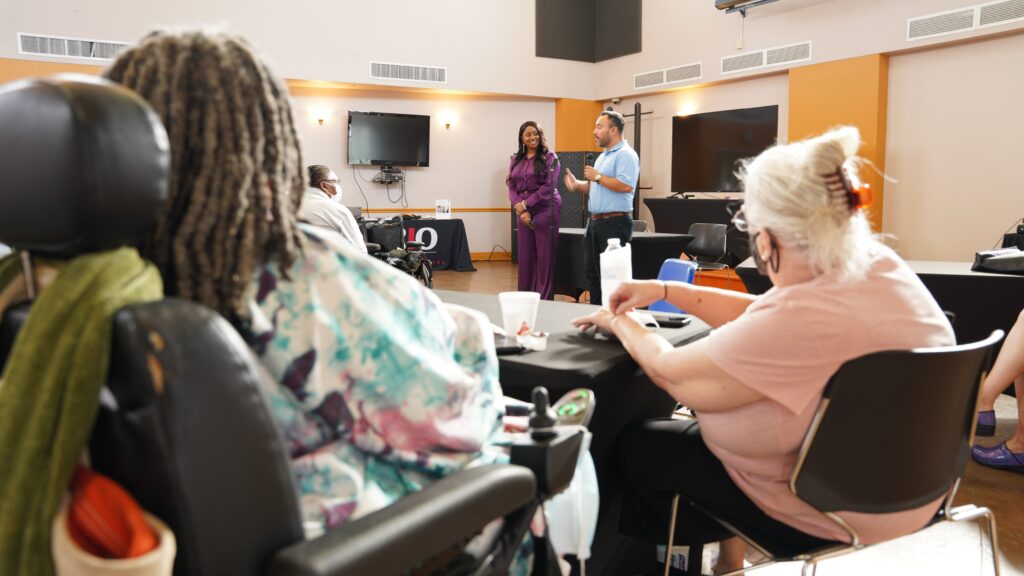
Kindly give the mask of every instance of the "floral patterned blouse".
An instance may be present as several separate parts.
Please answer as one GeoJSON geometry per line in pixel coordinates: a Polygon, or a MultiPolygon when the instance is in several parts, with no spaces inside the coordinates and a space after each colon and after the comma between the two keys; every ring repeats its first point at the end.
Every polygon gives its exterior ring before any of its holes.
{"type": "Polygon", "coordinates": [[[479,312],[445,304],[413,278],[350,248],[336,234],[303,225],[307,240],[305,257],[295,264],[287,281],[273,264],[260,270],[248,340],[268,373],[267,395],[293,460],[307,536],[377,510],[451,472],[477,464],[507,461],[507,455],[491,445],[500,430],[504,409],[489,321],[479,312]]]}

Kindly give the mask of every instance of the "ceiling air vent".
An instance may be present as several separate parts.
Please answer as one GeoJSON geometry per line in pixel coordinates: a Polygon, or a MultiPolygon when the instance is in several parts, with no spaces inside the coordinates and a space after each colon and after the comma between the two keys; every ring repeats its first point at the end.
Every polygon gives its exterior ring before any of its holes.
{"type": "Polygon", "coordinates": [[[1018,21],[1024,19],[1024,0],[1006,0],[1003,1],[980,5],[979,26],[989,26],[1018,21]]]}
{"type": "Polygon", "coordinates": [[[370,62],[370,78],[420,82],[447,83],[447,67],[436,67],[374,62],[370,62]]]}
{"type": "Polygon", "coordinates": [[[769,66],[806,61],[811,60],[811,42],[805,42],[803,43],[774,48],[766,50],[766,65],[769,66]]]}
{"type": "Polygon", "coordinates": [[[733,56],[723,57],[721,63],[721,73],[726,74],[739,72],[759,68],[764,66],[764,51],[760,51],[733,56]]]}
{"type": "Polygon", "coordinates": [[[634,77],[634,89],[644,88],[659,85],[665,83],[665,75],[664,70],[658,70],[658,71],[636,74],[634,77]]]}
{"type": "Polygon", "coordinates": [[[111,42],[77,38],[60,37],[17,33],[19,54],[41,56],[69,58],[80,58],[98,60],[113,60],[120,51],[128,47],[128,43],[111,42]]]}
{"type": "Polygon", "coordinates": [[[672,68],[665,70],[665,83],[671,83],[695,80],[702,78],[702,63],[698,62],[672,68]]]}
{"type": "Polygon", "coordinates": [[[976,6],[963,9],[908,19],[907,28],[907,41],[916,40],[971,30],[975,27],[975,20],[976,6]]]}

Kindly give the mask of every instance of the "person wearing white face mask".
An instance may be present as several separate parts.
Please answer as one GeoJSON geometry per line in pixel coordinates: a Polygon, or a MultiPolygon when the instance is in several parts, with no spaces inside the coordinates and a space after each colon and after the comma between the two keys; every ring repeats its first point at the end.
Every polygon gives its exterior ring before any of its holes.
{"type": "Polygon", "coordinates": [[[310,165],[308,169],[310,187],[305,191],[298,214],[298,219],[312,225],[337,232],[347,241],[363,253],[367,252],[366,246],[354,217],[348,209],[341,203],[342,191],[338,177],[329,167],[322,165],[310,165]]]}

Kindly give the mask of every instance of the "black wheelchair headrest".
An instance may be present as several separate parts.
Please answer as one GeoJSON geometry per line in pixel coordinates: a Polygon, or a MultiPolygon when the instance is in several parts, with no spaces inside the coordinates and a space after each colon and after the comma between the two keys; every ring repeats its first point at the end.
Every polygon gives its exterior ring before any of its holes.
{"type": "Polygon", "coordinates": [[[140,244],[156,221],[167,196],[170,160],[168,139],[158,116],[142,98],[125,88],[101,79],[82,75],[65,75],[14,82],[0,87],[0,243],[42,255],[62,257],[140,244]]]}

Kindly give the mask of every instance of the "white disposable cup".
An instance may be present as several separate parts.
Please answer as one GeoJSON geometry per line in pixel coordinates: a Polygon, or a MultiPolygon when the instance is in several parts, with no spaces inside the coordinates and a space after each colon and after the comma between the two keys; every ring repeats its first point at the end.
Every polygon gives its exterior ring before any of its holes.
{"type": "Polygon", "coordinates": [[[502,313],[503,325],[507,338],[514,339],[521,331],[534,332],[536,328],[536,322],[537,312],[540,295],[536,292],[502,292],[498,295],[502,313]]]}

